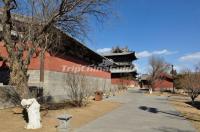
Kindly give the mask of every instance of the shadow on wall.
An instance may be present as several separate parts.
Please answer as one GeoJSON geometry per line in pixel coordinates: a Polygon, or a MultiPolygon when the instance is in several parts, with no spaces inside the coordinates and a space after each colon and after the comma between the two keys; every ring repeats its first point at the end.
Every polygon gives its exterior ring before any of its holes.
{"type": "Polygon", "coordinates": [[[191,118],[186,117],[182,115],[178,112],[174,111],[169,112],[158,110],[157,108],[144,106],[140,106],[139,109],[145,111],[155,114],[161,113],[172,116],[179,117],[183,119],[187,119],[188,120],[200,122],[200,120],[196,120],[191,118]]]}
{"type": "Polygon", "coordinates": [[[8,85],[9,81],[10,70],[7,68],[1,68],[0,66],[0,83],[3,83],[4,85],[8,85]]]}
{"type": "Polygon", "coordinates": [[[49,95],[47,96],[43,96],[37,97],[37,101],[41,104],[47,104],[52,102],[53,101],[53,97],[49,95]]]}
{"type": "Polygon", "coordinates": [[[20,105],[20,97],[18,93],[16,92],[14,87],[10,86],[1,86],[0,89],[0,107],[3,108],[14,107],[12,106],[20,105]]]}

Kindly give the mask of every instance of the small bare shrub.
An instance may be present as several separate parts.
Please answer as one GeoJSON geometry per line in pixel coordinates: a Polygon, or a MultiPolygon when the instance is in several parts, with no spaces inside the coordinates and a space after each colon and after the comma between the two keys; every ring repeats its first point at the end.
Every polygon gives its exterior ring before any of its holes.
{"type": "Polygon", "coordinates": [[[70,73],[66,78],[67,87],[66,85],[67,94],[68,98],[69,96],[70,102],[71,103],[77,107],[79,107],[83,106],[87,104],[92,93],[91,90],[91,85],[90,87],[87,83],[87,79],[85,75],[83,74],[78,73],[74,74],[75,73],[70,73]]]}

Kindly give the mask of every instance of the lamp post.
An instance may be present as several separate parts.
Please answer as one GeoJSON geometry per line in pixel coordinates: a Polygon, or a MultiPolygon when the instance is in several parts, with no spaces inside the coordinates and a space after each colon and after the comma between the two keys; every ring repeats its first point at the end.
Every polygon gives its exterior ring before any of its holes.
{"type": "Polygon", "coordinates": [[[172,70],[171,74],[172,74],[173,86],[173,93],[175,93],[174,82],[174,65],[170,65],[172,66],[172,70]]]}

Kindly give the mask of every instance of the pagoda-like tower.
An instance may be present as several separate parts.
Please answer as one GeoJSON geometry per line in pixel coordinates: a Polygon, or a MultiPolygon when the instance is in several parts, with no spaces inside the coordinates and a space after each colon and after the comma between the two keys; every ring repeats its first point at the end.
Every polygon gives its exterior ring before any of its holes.
{"type": "Polygon", "coordinates": [[[112,49],[112,52],[104,54],[102,55],[105,57],[111,60],[115,63],[110,69],[112,79],[120,79],[122,78],[131,80],[135,80],[136,78],[137,73],[134,63],[133,65],[133,61],[137,60],[136,55],[135,57],[135,52],[127,50],[129,49],[127,48],[119,48],[117,47],[112,49]]]}

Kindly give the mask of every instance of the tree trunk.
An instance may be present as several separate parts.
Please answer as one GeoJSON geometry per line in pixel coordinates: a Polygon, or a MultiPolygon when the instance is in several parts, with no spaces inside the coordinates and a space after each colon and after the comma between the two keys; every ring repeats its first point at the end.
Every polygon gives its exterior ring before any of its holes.
{"type": "Polygon", "coordinates": [[[16,87],[16,91],[17,91],[19,95],[22,100],[21,101],[21,105],[26,108],[27,114],[28,112],[28,117],[29,121],[26,127],[24,128],[31,129],[36,129],[41,128],[40,117],[40,105],[35,98],[31,99],[30,100],[31,96],[28,85],[28,78],[27,71],[20,62],[19,59],[18,61],[14,61],[11,66],[11,70],[10,77],[11,75],[10,82],[10,83],[16,87]]]}
{"type": "Polygon", "coordinates": [[[44,82],[44,56],[45,52],[43,50],[40,54],[40,82],[44,82]]]}
{"type": "Polygon", "coordinates": [[[30,92],[28,86],[28,81],[27,70],[23,68],[23,65],[21,64],[20,63],[18,60],[14,60],[12,63],[10,69],[11,67],[10,78],[10,85],[11,85],[15,86],[16,90],[18,93],[21,99],[23,98],[26,99],[30,98],[30,92]]]}
{"type": "Polygon", "coordinates": [[[193,97],[191,97],[192,103],[192,105],[195,105],[195,98],[193,97]]]}

